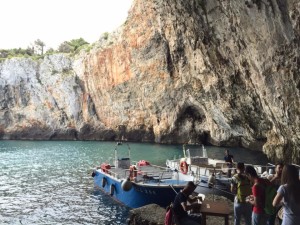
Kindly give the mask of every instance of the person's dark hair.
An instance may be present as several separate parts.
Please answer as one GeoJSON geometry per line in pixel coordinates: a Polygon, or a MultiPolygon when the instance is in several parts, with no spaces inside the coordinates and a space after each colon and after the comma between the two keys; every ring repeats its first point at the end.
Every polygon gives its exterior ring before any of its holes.
{"type": "Polygon", "coordinates": [[[245,166],[243,162],[238,162],[237,165],[237,169],[241,170],[239,171],[244,171],[245,170],[245,166]]]}
{"type": "Polygon", "coordinates": [[[245,172],[245,166],[243,162],[238,162],[236,167],[239,171],[238,176],[241,180],[242,179],[245,177],[244,170],[245,172]]]}
{"type": "Polygon", "coordinates": [[[197,186],[195,185],[193,181],[191,181],[187,182],[187,183],[183,190],[189,195],[193,193],[191,192],[195,192],[193,191],[195,190],[197,186]]]}
{"type": "Polygon", "coordinates": [[[249,165],[247,167],[246,165],[245,172],[245,173],[251,176],[252,177],[257,177],[257,173],[254,167],[249,165]]]}
{"type": "Polygon", "coordinates": [[[284,167],[284,163],[282,161],[278,161],[276,164],[276,167],[278,165],[282,167],[284,167]]]}
{"type": "Polygon", "coordinates": [[[300,203],[300,196],[298,192],[299,192],[300,186],[299,175],[299,171],[297,167],[293,165],[285,165],[283,168],[282,172],[281,181],[282,184],[287,184],[287,187],[289,191],[292,201],[293,199],[296,203],[300,203]]]}
{"type": "Polygon", "coordinates": [[[193,181],[189,181],[186,185],[187,187],[191,187],[196,188],[196,186],[194,182],[193,181]]]}

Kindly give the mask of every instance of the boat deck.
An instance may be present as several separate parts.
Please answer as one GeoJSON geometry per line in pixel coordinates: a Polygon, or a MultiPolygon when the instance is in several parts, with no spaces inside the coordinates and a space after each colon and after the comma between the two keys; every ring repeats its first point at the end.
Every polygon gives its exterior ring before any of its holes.
{"type": "MultiPolygon", "coordinates": [[[[111,168],[106,171],[107,174],[118,179],[125,179],[129,178],[136,183],[145,183],[143,184],[152,183],[158,183],[172,185],[180,184],[184,184],[187,182],[185,181],[181,181],[176,178],[176,173],[170,169],[169,168],[152,165],[149,165],[145,166],[135,166],[135,169],[132,173],[129,168],[116,168],[115,166],[111,166],[111,168]],[[135,175],[131,176],[133,172],[135,175]]],[[[99,170],[101,170],[100,167],[99,170]]]]}

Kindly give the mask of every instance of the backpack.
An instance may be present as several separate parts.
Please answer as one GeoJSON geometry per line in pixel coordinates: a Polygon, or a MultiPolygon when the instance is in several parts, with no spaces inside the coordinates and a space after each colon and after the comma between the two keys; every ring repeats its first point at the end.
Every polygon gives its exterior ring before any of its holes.
{"type": "Polygon", "coordinates": [[[274,215],[276,212],[276,210],[277,208],[273,206],[273,200],[277,193],[277,188],[273,185],[270,183],[271,184],[266,184],[264,188],[265,190],[265,205],[264,210],[266,214],[270,215],[274,215]]]}
{"type": "Polygon", "coordinates": [[[252,194],[251,185],[250,180],[244,175],[235,175],[234,178],[236,179],[237,183],[237,199],[239,203],[243,203],[246,202],[246,197],[252,194]]]}
{"type": "Polygon", "coordinates": [[[166,208],[165,221],[165,225],[172,225],[173,223],[173,215],[172,204],[166,208]]]}
{"type": "Polygon", "coordinates": [[[260,186],[264,189],[264,196],[265,194],[264,203],[264,212],[269,215],[274,215],[276,212],[277,208],[273,206],[273,200],[275,197],[277,193],[277,189],[275,185],[271,184],[268,180],[266,182],[262,184],[257,184],[260,186]]]}

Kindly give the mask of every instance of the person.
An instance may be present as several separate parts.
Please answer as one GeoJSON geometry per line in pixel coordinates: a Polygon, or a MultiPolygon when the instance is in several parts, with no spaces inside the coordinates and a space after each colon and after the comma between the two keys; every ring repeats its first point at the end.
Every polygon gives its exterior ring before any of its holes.
{"type": "Polygon", "coordinates": [[[194,191],[196,189],[196,185],[191,181],[189,181],[182,191],[181,191],[177,194],[173,203],[173,209],[174,213],[179,221],[180,225],[197,225],[201,224],[201,215],[199,214],[188,214],[188,211],[194,209],[199,209],[201,205],[202,204],[198,203],[198,198],[196,197],[190,197],[190,196],[194,191]],[[187,203],[189,202],[190,204],[187,203]]]}
{"type": "Polygon", "coordinates": [[[231,184],[231,192],[235,194],[234,203],[234,225],[240,225],[242,216],[244,217],[245,223],[247,225],[251,225],[251,219],[252,205],[247,202],[246,201],[246,197],[250,195],[251,193],[251,185],[250,181],[246,175],[244,174],[245,168],[244,163],[240,162],[238,163],[237,164],[237,174],[236,174],[232,177],[231,184]]]}
{"type": "Polygon", "coordinates": [[[295,165],[285,165],[283,168],[281,181],[282,185],[279,188],[275,197],[273,201],[273,206],[278,206],[283,203],[283,216],[282,225],[299,225],[300,223],[300,198],[299,191],[300,189],[299,172],[295,165]]]}
{"type": "Polygon", "coordinates": [[[277,190],[281,184],[281,178],[283,166],[284,166],[282,162],[278,162],[276,165],[275,170],[275,174],[270,180],[271,183],[277,187],[277,190]]]}
{"type": "Polygon", "coordinates": [[[267,224],[268,216],[264,211],[265,191],[264,186],[268,180],[258,177],[257,173],[253,166],[246,166],[245,171],[245,173],[253,184],[252,189],[252,195],[248,196],[246,200],[248,202],[252,205],[253,205],[252,212],[252,225],[263,225],[267,224]]]}
{"type": "MultiPolygon", "coordinates": [[[[284,166],[282,162],[277,162],[275,168],[275,175],[271,178],[270,179],[271,184],[275,186],[275,187],[277,191],[281,183],[281,178],[283,166],[284,166]]],[[[277,214],[280,209],[280,205],[279,207],[277,207],[276,211],[272,216],[271,214],[267,222],[267,225],[275,225],[275,222],[277,214]]]]}
{"type": "Polygon", "coordinates": [[[231,169],[232,171],[234,161],[233,160],[233,155],[229,154],[229,150],[225,150],[225,154],[224,158],[225,162],[227,165],[228,170],[227,175],[229,177],[231,177],[231,169]]]}

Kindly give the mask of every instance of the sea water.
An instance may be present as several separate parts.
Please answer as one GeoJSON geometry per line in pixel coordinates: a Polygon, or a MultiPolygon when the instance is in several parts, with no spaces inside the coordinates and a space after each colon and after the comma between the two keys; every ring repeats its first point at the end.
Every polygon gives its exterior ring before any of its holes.
{"type": "MultiPolygon", "coordinates": [[[[94,168],[104,162],[112,162],[116,142],[82,141],[0,141],[0,224],[89,224],[109,225],[118,224],[125,224],[128,217],[129,209],[125,206],[113,200],[94,186],[91,174],[94,168]]],[[[181,145],[167,145],[136,143],[129,143],[131,160],[147,160],[154,164],[165,166],[166,159],[183,156],[181,145]]],[[[254,152],[243,149],[236,149],[230,148],[230,152],[234,155],[235,160],[258,164],[266,163],[268,159],[260,152],[254,152]]],[[[208,157],[222,159],[224,155],[224,148],[206,146],[208,157]]],[[[201,150],[201,146],[190,146],[192,153],[201,150]]],[[[121,153],[126,157],[127,151],[121,153]]]]}

